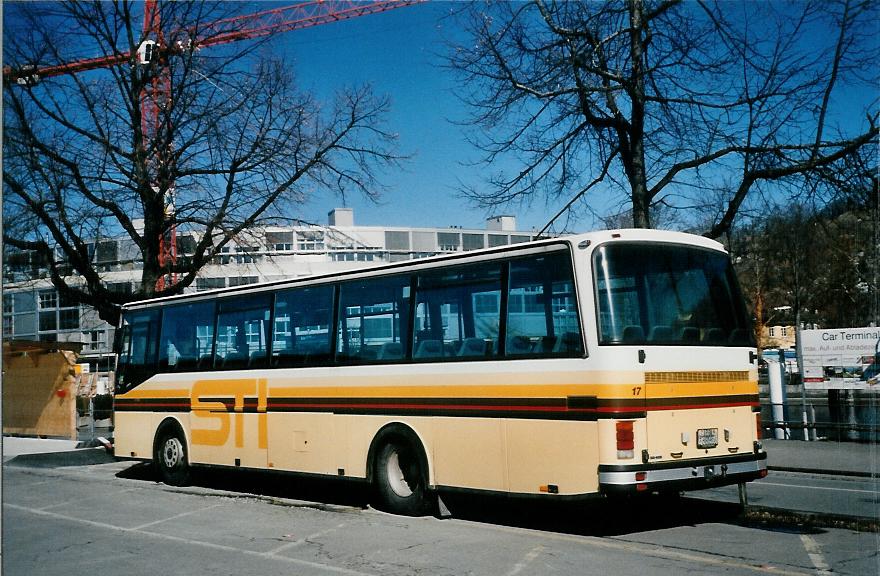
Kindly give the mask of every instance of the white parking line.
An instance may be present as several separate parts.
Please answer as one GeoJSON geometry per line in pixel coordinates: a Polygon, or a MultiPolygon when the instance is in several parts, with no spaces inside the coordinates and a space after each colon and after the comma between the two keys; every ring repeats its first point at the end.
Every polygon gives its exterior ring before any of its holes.
{"type": "Polygon", "coordinates": [[[276,548],[266,552],[266,554],[272,556],[291,548],[299,546],[336,531],[345,526],[346,526],[346,523],[342,523],[334,527],[306,536],[306,537],[288,542],[276,548]]]}
{"type": "Polygon", "coordinates": [[[111,524],[78,518],[62,514],[30,508],[9,503],[4,503],[4,508],[9,508],[37,515],[119,532],[130,533],[136,533],[147,537],[170,541],[217,550],[250,556],[269,558],[297,565],[350,576],[375,576],[367,573],[345,568],[283,556],[276,555],[191,539],[164,534],[127,528],[111,524]]]}
{"type": "Polygon", "coordinates": [[[830,568],[821,552],[821,548],[817,542],[810,536],[806,534],[801,534],[800,538],[809,557],[813,565],[816,569],[819,576],[828,576],[832,574],[830,568]]]}
{"type": "Polygon", "coordinates": [[[223,504],[214,504],[214,505],[182,513],[166,518],[144,524],[131,528],[132,531],[139,531],[145,528],[170,521],[176,519],[194,514],[221,506],[223,504]]]}
{"type": "Polygon", "coordinates": [[[812,490],[821,490],[871,494],[876,494],[879,492],[872,490],[865,490],[845,488],[840,488],[802,485],[794,484],[778,483],[762,481],[758,484],[753,485],[756,486],[776,486],[792,488],[800,488],[812,490]]]}
{"type": "Polygon", "coordinates": [[[544,550],[543,546],[539,545],[526,554],[507,574],[506,576],[515,576],[532,563],[540,554],[544,550]]]}
{"type": "MultiPolygon", "coordinates": [[[[82,504],[91,500],[102,500],[109,496],[113,496],[135,491],[135,488],[127,488],[116,491],[106,492],[102,492],[99,494],[95,494],[77,498],[75,503],[82,504]]],[[[73,502],[73,501],[63,501],[36,508],[34,509],[42,511],[69,505],[73,502]]]]}
{"type": "Polygon", "coordinates": [[[524,535],[550,540],[571,542],[594,548],[624,552],[676,561],[691,562],[708,566],[721,567],[728,571],[736,569],[778,576],[805,576],[809,574],[797,569],[784,568],[770,565],[752,563],[746,560],[729,556],[708,555],[693,551],[640,542],[635,542],[614,538],[603,538],[542,531],[526,528],[498,525],[482,525],[483,528],[500,532],[524,535]]]}

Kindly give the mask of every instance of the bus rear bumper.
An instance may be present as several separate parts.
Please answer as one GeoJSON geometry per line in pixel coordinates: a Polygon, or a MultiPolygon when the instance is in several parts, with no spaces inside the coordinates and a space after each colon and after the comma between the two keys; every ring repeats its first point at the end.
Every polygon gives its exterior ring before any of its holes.
{"type": "Polygon", "coordinates": [[[765,477],[767,473],[766,452],[762,451],[741,456],[709,458],[636,465],[599,465],[600,491],[609,494],[626,494],[643,492],[696,490],[745,482],[765,477]]]}

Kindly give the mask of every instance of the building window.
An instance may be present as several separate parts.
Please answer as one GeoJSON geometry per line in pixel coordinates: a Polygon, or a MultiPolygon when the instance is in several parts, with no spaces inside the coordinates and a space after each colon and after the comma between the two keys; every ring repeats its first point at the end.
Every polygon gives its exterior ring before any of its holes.
{"type": "Polygon", "coordinates": [[[57,293],[53,290],[51,291],[41,291],[39,294],[40,309],[52,309],[57,308],[58,302],[57,293]]]}
{"type": "Polygon", "coordinates": [[[484,238],[484,234],[471,234],[465,233],[462,235],[463,239],[463,249],[466,251],[472,250],[481,249],[485,247],[484,238]]]}
{"type": "Polygon", "coordinates": [[[408,252],[410,249],[410,243],[409,232],[405,231],[385,231],[385,249],[391,251],[404,251],[408,252]]]}
{"type": "Polygon", "coordinates": [[[2,310],[4,314],[12,314],[14,311],[13,301],[12,295],[4,294],[3,297],[3,310],[2,310]]]}
{"type": "Polygon", "coordinates": [[[70,309],[59,310],[59,330],[76,330],[80,328],[80,312],[78,308],[74,308],[70,309]]]}
{"type": "Polygon", "coordinates": [[[33,312],[36,308],[37,300],[34,296],[34,292],[17,292],[12,294],[14,303],[14,310],[17,315],[25,312],[33,312]]]}
{"type": "Polygon", "coordinates": [[[203,291],[224,288],[226,284],[225,278],[197,278],[196,285],[196,291],[203,291]]]}
{"type": "Polygon", "coordinates": [[[439,251],[448,252],[458,251],[460,246],[460,233],[455,233],[437,232],[437,239],[439,251]]]}
{"type": "Polygon", "coordinates": [[[788,328],[787,326],[783,326],[782,328],[781,326],[781,336],[784,338],[788,336],[788,328]]]}
{"type": "Polygon", "coordinates": [[[775,327],[769,327],[768,332],[769,337],[773,338],[774,336],[775,338],[775,327]]]}
{"type": "Polygon", "coordinates": [[[197,242],[193,236],[187,235],[179,235],[177,238],[177,242],[178,256],[185,255],[190,255],[194,254],[196,250],[197,242]]]}
{"type": "Polygon", "coordinates": [[[508,236],[506,235],[488,234],[488,246],[491,247],[503,246],[508,244],[508,236]]]}
{"type": "Polygon", "coordinates": [[[13,320],[12,316],[3,315],[3,329],[2,336],[7,337],[12,336],[13,332],[13,320]]]}
{"type": "Polygon", "coordinates": [[[297,234],[297,242],[299,250],[306,251],[317,251],[324,250],[324,231],[299,231],[297,234]]]}
{"type": "Polygon", "coordinates": [[[98,243],[95,250],[95,258],[98,263],[113,263],[118,262],[118,245],[116,241],[104,241],[98,243]]]}
{"type": "Polygon", "coordinates": [[[37,331],[37,322],[35,313],[15,314],[13,325],[14,336],[18,338],[32,338],[37,331]]]}
{"type": "Polygon", "coordinates": [[[269,248],[275,251],[289,251],[293,250],[293,232],[266,232],[266,241],[269,248]]]}
{"type": "Polygon", "coordinates": [[[39,317],[39,329],[41,332],[50,331],[57,331],[57,312],[53,310],[54,311],[40,312],[39,317]]]}
{"type": "Polygon", "coordinates": [[[58,308],[67,308],[78,307],[78,303],[69,296],[63,294],[59,294],[58,303],[58,308]]]}
{"type": "Polygon", "coordinates": [[[236,248],[237,255],[236,256],[236,261],[240,264],[245,264],[254,263],[258,259],[255,253],[258,252],[258,247],[248,247],[240,246],[236,248]]]}
{"type": "Polygon", "coordinates": [[[107,288],[110,292],[118,294],[124,294],[129,295],[133,293],[132,286],[131,282],[112,282],[107,284],[107,288]]]}
{"type": "Polygon", "coordinates": [[[228,277],[228,283],[229,287],[240,286],[254,284],[258,283],[258,276],[238,276],[236,277],[228,277]]]}
{"type": "Polygon", "coordinates": [[[230,251],[230,247],[225,246],[221,248],[219,256],[215,256],[212,261],[214,265],[225,265],[230,263],[230,257],[229,255],[230,251]]]}
{"type": "Polygon", "coordinates": [[[83,340],[82,340],[86,350],[91,351],[101,351],[105,349],[106,345],[106,332],[99,330],[83,332],[83,340]]]}

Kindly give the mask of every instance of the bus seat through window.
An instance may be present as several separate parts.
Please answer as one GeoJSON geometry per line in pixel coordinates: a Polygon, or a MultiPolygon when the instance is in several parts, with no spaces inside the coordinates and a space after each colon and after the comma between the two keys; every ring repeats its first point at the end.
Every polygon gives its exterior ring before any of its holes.
{"type": "Polygon", "coordinates": [[[438,340],[423,340],[418,346],[414,355],[415,358],[435,358],[443,356],[443,343],[438,340]]]}
{"type": "Polygon", "coordinates": [[[706,329],[705,333],[703,337],[703,342],[710,343],[723,343],[725,340],[725,335],[723,330],[716,327],[706,329]]]}
{"type": "Polygon", "coordinates": [[[579,333],[575,332],[565,332],[556,344],[554,348],[554,353],[560,354],[561,353],[569,353],[581,351],[581,338],[579,333]]]}
{"type": "Polygon", "coordinates": [[[673,338],[673,331],[671,326],[665,325],[657,325],[652,327],[649,333],[649,341],[671,341],[673,338]]]}
{"type": "Polygon", "coordinates": [[[487,351],[487,342],[481,338],[465,338],[459,348],[457,355],[461,357],[466,357],[485,356],[487,351]]]}
{"type": "Polygon", "coordinates": [[[513,336],[508,338],[507,342],[506,353],[509,355],[520,355],[532,353],[532,345],[530,339],[525,336],[513,336]]]}
{"type": "Polygon", "coordinates": [[[382,344],[378,352],[377,357],[378,360],[395,360],[403,358],[404,352],[402,344],[398,342],[387,342],[382,344]]]}
{"type": "Polygon", "coordinates": [[[541,336],[533,345],[533,352],[537,354],[549,354],[553,352],[557,343],[558,339],[556,336],[541,336]]]}
{"type": "Polygon", "coordinates": [[[694,327],[683,327],[680,332],[679,340],[683,342],[699,342],[700,338],[700,332],[698,328],[694,327]]]}
{"type": "Polygon", "coordinates": [[[628,343],[632,342],[632,343],[644,341],[644,331],[641,326],[633,325],[629,325],[624,327],[622,337],[623,342],[628,343]]]}

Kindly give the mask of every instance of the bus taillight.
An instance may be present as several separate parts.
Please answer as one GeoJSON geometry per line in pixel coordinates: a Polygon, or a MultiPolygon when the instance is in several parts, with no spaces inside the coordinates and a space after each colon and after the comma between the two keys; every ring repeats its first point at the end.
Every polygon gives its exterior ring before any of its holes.
{"type": "Polygon", "coordinates": [[[633,421],[616,422],[617,456],[620,459],[630,459],[634,458],[634,440],[633,421]]]}
{"type": "Polygon", "coordinates": [[[756,438],[759,443],[762,439],[762,433],[763,435],[762,426],[762,422],[760,413],[756,413],[756,431],[757,435],[756,438]]]}

